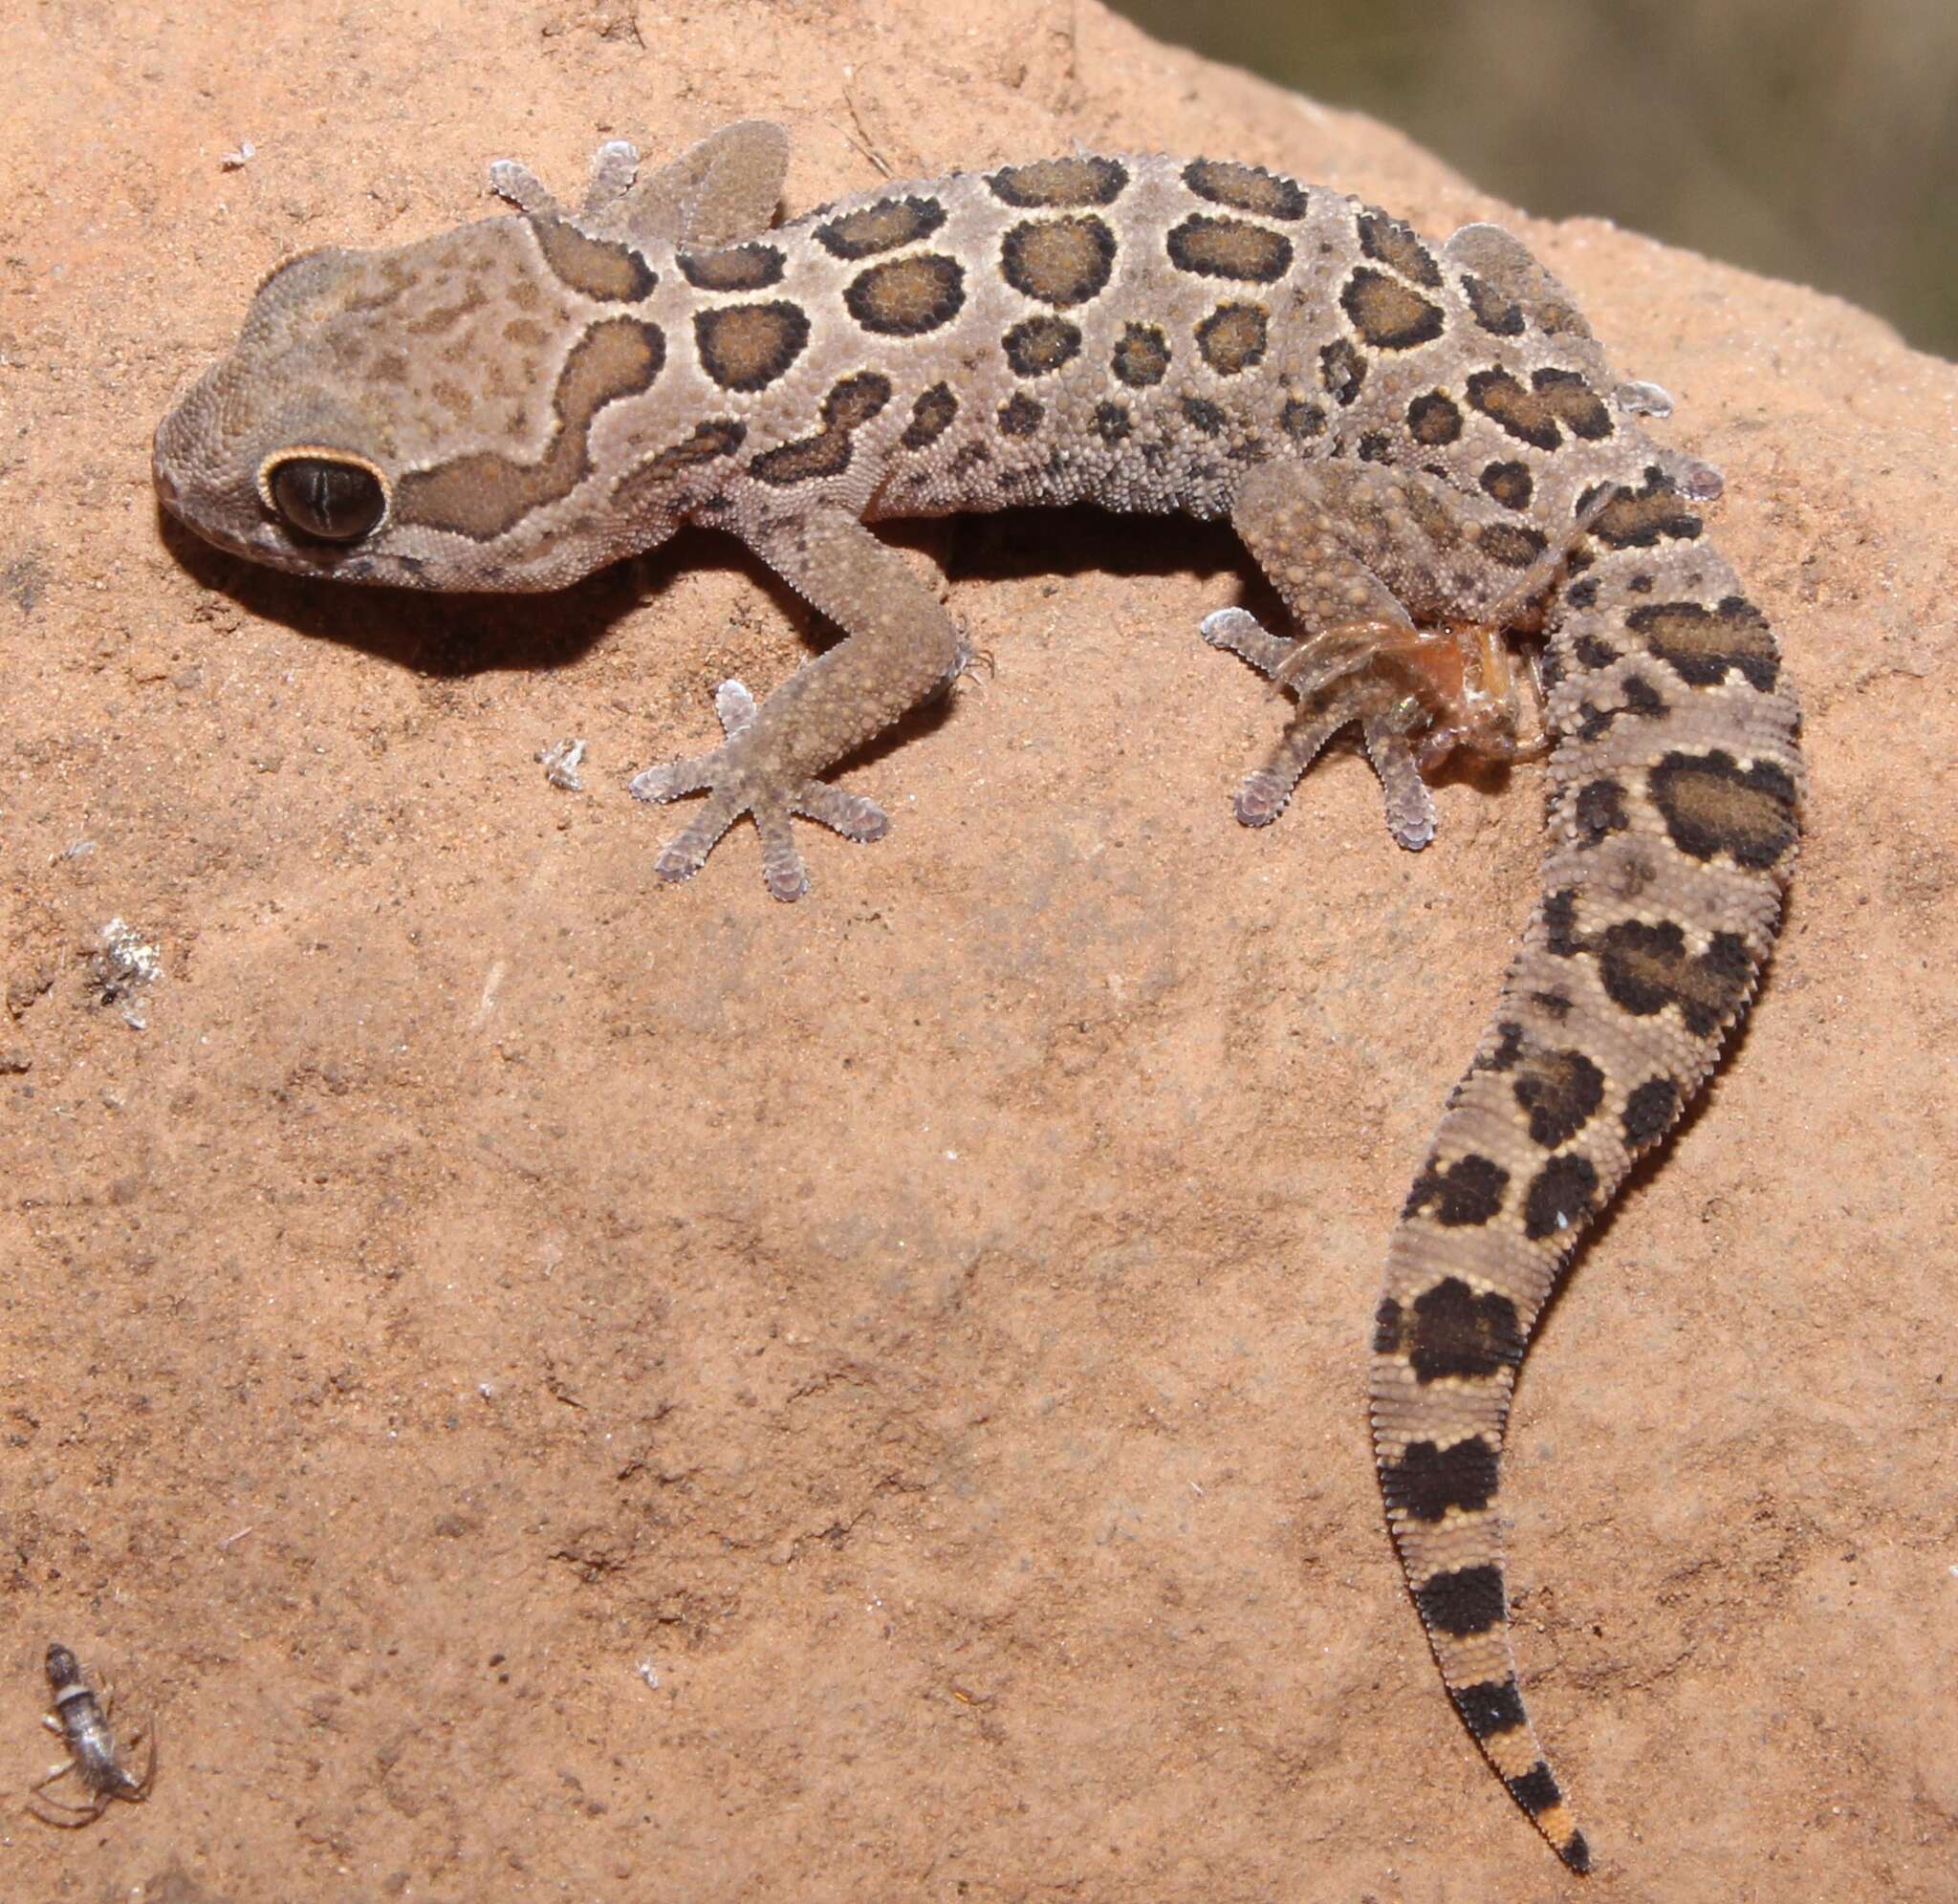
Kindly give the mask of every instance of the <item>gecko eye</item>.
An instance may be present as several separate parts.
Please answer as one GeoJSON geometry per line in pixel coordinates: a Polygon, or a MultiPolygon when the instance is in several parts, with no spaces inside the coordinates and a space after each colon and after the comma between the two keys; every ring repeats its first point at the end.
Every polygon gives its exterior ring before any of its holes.
{"type": "Polygon", "coordinates": [[[290,528],[307,537],[339,544],[362,540],[380,524],[387,509],[386,490],[378,473],[364,464],[322,456],[301,454],[287,457],[272,467],[261,484],[267,500],[290,528]]]}

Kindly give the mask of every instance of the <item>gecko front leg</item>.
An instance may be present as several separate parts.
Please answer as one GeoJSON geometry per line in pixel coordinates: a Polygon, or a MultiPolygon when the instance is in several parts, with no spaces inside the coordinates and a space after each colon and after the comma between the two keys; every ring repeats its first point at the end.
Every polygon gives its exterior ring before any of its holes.
{"type": "Polygon", "coordinates": [[[630,782],[634,796],[655,804],[698,791],[708,795],[698,816],[664,847],[655,864],[658,876],[671,882],[689,877],[734,821],[749,813],[762,839],[764,879],[774,898],[793,901],[807,892],[808,876],[791,830],[792,815],[810,817],[857,841],[875,840],[887,830],[887,818],[875,802],[841,792],[816,776],[949,682],[965,662],[965,645],[948,613],[899,554],[840,508],[819,504],[805,513],[762,519],[743,531],[751,548],[821,613],[845,630],[847,639],[808,663],[757,706],[744,685],[727,682],[716,696],[727,739],[712,752],[646,769],[630,782]]]}

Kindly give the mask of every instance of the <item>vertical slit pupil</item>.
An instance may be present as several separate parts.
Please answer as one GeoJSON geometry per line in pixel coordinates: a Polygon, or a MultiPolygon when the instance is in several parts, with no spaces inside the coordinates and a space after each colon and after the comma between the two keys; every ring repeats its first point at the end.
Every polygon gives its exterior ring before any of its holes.
{"type": "Polygon", "coordinates": [[[373,472],[361,466],[317,458],[300,457],[282,463],[272,474],[270,488],[280,514],[293,529],[316,539],[339,542],[354,542],[367,535],[380,522],[385,510],[385,492],[373,472]]]}

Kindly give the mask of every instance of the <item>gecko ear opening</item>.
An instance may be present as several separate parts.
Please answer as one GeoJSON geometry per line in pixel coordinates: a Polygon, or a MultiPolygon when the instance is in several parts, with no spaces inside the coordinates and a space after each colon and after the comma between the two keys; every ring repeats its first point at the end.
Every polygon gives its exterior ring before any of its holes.
{"type": "Polygon", "coordinates": [[[294,531],[310,539],[349,544],[363,540],[379,527],[388,510],[388,490],[381,472],[365,461],[340,451],[305,447],[282,451],[262,465],[258,485],[262,501],[294,531]]]}

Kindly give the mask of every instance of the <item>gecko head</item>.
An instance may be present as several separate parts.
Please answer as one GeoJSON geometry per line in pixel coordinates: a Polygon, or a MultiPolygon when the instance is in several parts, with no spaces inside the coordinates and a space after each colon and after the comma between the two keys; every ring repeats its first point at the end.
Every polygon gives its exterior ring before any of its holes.
{"type": "Polygon", "coordinates": [[[211,544],[276,569],[346,580],[447,590],[554,589],[662,538],[673,526],[656,511],[614,507],[609,494],[659,421],[649,400],[666,358],[662,330],[637,312],[659,279],[639,252],[591,239],[555,218],[491,218],[412,246],[373,251],[322,249],[286,262],[260,284],[232,350],[202,377],[158,427],[152,458],[161,504],[211,544]]]}

